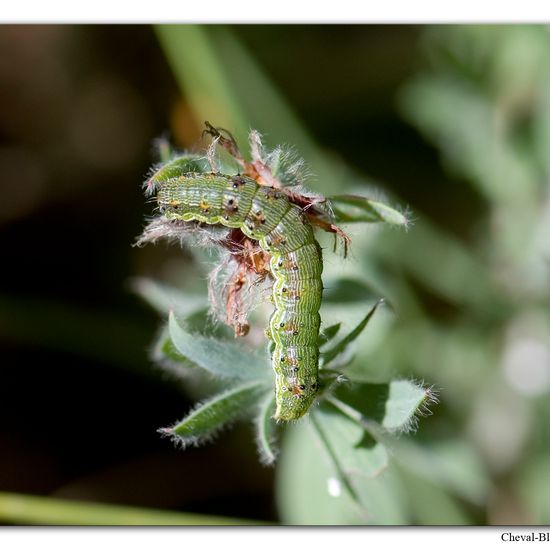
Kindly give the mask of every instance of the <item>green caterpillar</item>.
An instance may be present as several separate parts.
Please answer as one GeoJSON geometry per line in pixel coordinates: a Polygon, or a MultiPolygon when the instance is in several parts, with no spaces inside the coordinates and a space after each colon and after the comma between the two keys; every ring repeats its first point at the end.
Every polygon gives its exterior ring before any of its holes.
{"type": "Polygon", "coordinates": [[[199,173],[189,172],[177,177],[155,178],[158,204],[166,220],[195,221],[238,229],[262,248],[270,257],[270,270],[275,280],[272,293],[275,310],[271,316],[267,333],[273,343],[272,364],[275,374],[276,420],[295,421],[308,411],[317,394],[319,353],[318,342],[320,319],[319,311],[323,290],[321,276],[323,266],[321,249],[314,236],[313,229],[300,207],[292,203],[284,193],[272,187],[260,185],[250,178],[242,175],[229,176],[217,173],[199,173]]]}

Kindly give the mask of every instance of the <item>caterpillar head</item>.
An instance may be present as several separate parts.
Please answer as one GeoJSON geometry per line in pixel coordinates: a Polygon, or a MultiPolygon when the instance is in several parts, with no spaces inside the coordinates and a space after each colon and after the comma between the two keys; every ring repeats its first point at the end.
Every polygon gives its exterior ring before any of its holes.
{"type": "Polygon", "coordinates": [[[310,408],[317,394],[318,386],[318,382],[316,374],[308,376],[287,378],[283,376],[278,378],[276,385],[276,401],[277,405],[274,417],[276,420],[287,421],[297,420],[303,416],[310,408]]]}

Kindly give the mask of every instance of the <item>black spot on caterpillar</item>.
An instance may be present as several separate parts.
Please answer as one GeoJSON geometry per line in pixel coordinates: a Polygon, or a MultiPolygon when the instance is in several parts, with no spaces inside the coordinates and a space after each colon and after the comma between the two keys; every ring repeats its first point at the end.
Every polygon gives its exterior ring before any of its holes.
{"type": "Polygon", "coordinates": [[[298,419],[308,411],[317,394],[319,352],[317,343],[320,325],[319,311],[322,295],[321,273],[323,268],[321,249],[315,238],[311,224],[304,216],[300,207],[292,203],[285,194],[270,187],[260,185],[250,178],[242,175],[231,176],[215,173],[186,173],[179,176],[156,180],[156,196],[159,207],[167,220],[195,221],[238,229],[270,255],[270,270],[274,279],[272,294],[275,309],[270,319],[268,333],[274,344],[272,364],[275,375],[276,408],[275,419],[287,421],[298,419]]]}

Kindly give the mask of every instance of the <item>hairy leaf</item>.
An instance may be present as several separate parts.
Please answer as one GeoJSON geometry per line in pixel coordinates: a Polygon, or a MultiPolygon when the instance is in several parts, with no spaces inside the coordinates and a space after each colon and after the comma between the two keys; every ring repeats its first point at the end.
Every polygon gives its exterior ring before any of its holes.
{"type": "Polygon", "coordinates": [[[170,312],[169,321],[169,333],[175,348],[181,355],[212,374],[223,377],[247,380],[264,380],[269,378],[270,371],[266,365],[265,357],[254,351],[246,351],[240,346],[233,342],[220,340],[206,337],[199,334],[192,334],[188,332],[179,325],[173,312],[170,312]]]}
{"type": "Polygon", "coordinates": [[[389,385],[389,393],[386,405],[386,410],[382,425],[385,429],[392,431],[395,430],[407,429],[412,423],[416,413],[426,411],[429,404],[436,402],[436,395],[431,387],[424,387],[408,380],[394,380],[389,385]]]}
{"type": "Polygon", "coordinates": [[[339,195],[330,197],[330,203],[335,217],[337,221],[350,223],[355,222],[384,222],[389,224],[407,227],[409,222],[405,215],[385,204],[381,202],[368,199],[363,197],[350,195],[339,195]]]}
{"type": "Polygon", "coordinates": [[[352,383],[340,385],[335,391],[334,395],[341,402],[350,407],[359,414],[361,418],[375,422],[387,431],[404,431],[413,426],[417,414],[424,411],[429,403],[436,400],[433,390],[422,386],[408,380],[395,380],[385,384],[352,383]]]}
{"type": "Polygon", "coordinates": [[[159,430],[163,434],[172,436],[175,442],[185,447],[198,444],[206,441],[225,425],[243,416],[256,404],[267,388],[264,383],[250,382],[232,388],[201,403],[182,420],[172,427],[159,430]]]}

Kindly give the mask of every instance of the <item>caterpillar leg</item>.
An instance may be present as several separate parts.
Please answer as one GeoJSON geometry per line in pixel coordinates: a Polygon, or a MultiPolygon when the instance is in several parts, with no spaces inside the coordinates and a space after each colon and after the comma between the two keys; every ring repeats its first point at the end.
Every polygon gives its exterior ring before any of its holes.
{"type": "MultiPolygon", "coordinates": [[[[314,214],[306,213],[307,217],[311,224],[321,228],[325,231],[333,233],[338,237],[340,237],[342,240],[344,248],[344,257],[347,257],[348,249],[351,243],[351,237],[336,225],[321,219],[314,214]]],[[[336,241],[335,243],[335,249],[336,247],[336,241]]]]}

